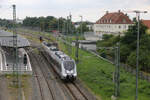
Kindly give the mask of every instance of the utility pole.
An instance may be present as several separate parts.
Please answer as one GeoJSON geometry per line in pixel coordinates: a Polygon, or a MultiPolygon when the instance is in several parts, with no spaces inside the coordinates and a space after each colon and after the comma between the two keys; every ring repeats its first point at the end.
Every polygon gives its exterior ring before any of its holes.
{"type": "MultiPolygon", "coordinates": [[[[76,35],[76,61],[78,64],[79,60],[78,56],[79,54],[79,32],[77,32],[76,35]]],[[[81,30],[80,34],[82,34],[82,16],[78,16],[81,17],[81,30]]]]}
{"type": "MultiPolygon", "coordinates": [[[[18,76],[18,67],[17,69],[18,65],[18,52],[17,48],[18,50],[17,45],[17,38],[16,25],[16,5],[13,5],[13,42],[14,54],[13,55],[15,59],[13,63],[13,74],[16,75],[17,74],[18,76]]],[[[17,81],[18,81],[18,80],[17,79],[17,81]]]]}
{"type": "Polygon", "coordinates": [[[147,11],[134,11],[136,14],[137,19],[138,23],[138,27],[137,36],[137,45],[136,58],[136,93],[135,100],[138,100],[138,80],[139,74],[138,76],[139,72],[139,52],[140,42],[139,44],[140,38],[140,13],[147,13],[147,11]]]}
{"type": "Polygon", "coordinates": [[[147,13],[147,11],[134,11],[136,14],[137,19],[138,23],[138,27],[137,36],[137,45],[136,58],[136,93],[135,100],[138,100],[138,80],[139,74],[138,76],[139,72],[139,52],[140,42],[139,44],[140,38],[140,13],[147,13]]]}
{"type": "Polygon", "coordinates": [[[139,74],[138,76],[139,72],[139,42],[140,32],[140,28],[139,30],[140,26],[140,21],[139,23],[140,19],[140,13],[136,13],[138,22],[138,27],[137,40],[137,45],[136,58],[136,93],[135,100],[138,100],[138,80],[139,74]]]}
{"type": "Polygon", "coordinates": [[[68,24],[69,16],[67,16],[67,36],[69,33],[69,28],[68,30],[69,26],[69,22],[68,24]]]}
{"type": "Polygon", "coordinates": [[[140,42],[139,44],[140,38],[140,14],[143,13],[147,13],[147,11],[141,11],[136,10],[132,11],[128,11],[126,12],[132,13],[136,13],[137,21],[138,21],[137,34],[137,43],[136,56],[136,93],[135,100],[138,100],[138,80],[139,74],[138,76],[139,72],[139,52],[140,42]]]}
{"type": "Polygon", "coordinates": [[[115,97],[118,97],[120,94],[120,42],[116,44],[118,45],[115,47],[115,57],[116,55],[115,59],[116,57],[116,61],[115,64],[116,62],[115,73],[115,97]]]}
{"type": "Polygon", "coordinates": [[[59,17],[58,20],[58,31],[60,31],[59,22],[59,17]]]}
{"type": "Polygon", "coordinates": [[[66,23],[65,19],[63,22],[63,34],[67,33],[65,32],[66,26],[65,22],[66,23]]]}
{"type": "MultiPolygon", "coordinates": [[[[69,29],[70,37],[72,34],[72,16],[70,12],[69,19],[69,29]]],[[[72,46],[70,46],[69,49],[69,54],[72,54],[72,46]]],[[[69,39],[69,43],[71,43],[71,37],[69,39]]]]}
{"type": "Polygon", "coordinates": [[[75,42],[76,48],[76,55],[75,53],[76,57],[76,63],[80,62],[79,61],[78,57],[79,51],[79,43],[78,39],[79,41],[78,33],[77,31],[76,36],[76,44],[75,42]]]}
{"type": "Polygon", "coordinates": [[[82,28],[83,16],[79,16],[81,17],[81,32],[80,32],[82,36],[83,29],[82,28]]]}
{"type": "Polygon", "coordinates": [[[19,69],[18,64],[18,47],[17,40],[18,42],[17,38],[16,23],[16,5],[12,5],[13,7],[13,27],[14,25],[13,30],[13,41],[14,55],[15,60],[13,64],[13,73],[16,77],[17,76],[14,81],[16,83],[13,85],[17,86],[18,84],[18,90],[19,94],[18,92],[19,97],[18,95],[18,100],[21,100],[21,93],[22,95],[21,90],[21,82],[19,76],[20,73],[18,72],[22,69],[19,69]]]}
{"type": "Polygon", "coordinates": [[[70,16],[70,34],[72,34],[72,17],[71,12],[69,18],[70,16]]]}

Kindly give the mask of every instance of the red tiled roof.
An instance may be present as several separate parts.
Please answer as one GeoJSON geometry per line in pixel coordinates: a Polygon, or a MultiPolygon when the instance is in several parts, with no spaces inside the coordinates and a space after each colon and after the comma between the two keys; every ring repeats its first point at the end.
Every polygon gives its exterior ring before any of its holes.
{"type": "Polygon", "coordinates": [[[128,16],[123,13],[119,11],[120,12],[108,13],[108,12],[101,18],[95,23],[97,24],[133,24],[133,23],[129,18],[128,16]]]}
{"type": "Polygon", "coordinates": [[[150,20],[142,20],[142,23],[150,29],[150,20]]]}

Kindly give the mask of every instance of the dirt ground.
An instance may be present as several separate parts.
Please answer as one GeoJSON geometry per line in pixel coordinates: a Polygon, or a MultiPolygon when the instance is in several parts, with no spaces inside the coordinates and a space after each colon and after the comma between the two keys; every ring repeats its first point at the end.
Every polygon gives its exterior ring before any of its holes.
{"type": "Polygon", "coordinates": [[[16,80],[16,76],[15,78],[11,75],[1,75],[0,78],[0,100],[17,100],[19,96],[23,99],[21,100],[32,100],[32,86],[31,81],[32,77],[30,76],[22,76],[20,77],[22,81],[21,84],[21,88],[19,88],[17,87],[19,86],[14,84],[17,83],[12,81],[16,80]],[[21,91],[21,92],[18,91],[22,90],[21,91]]]}

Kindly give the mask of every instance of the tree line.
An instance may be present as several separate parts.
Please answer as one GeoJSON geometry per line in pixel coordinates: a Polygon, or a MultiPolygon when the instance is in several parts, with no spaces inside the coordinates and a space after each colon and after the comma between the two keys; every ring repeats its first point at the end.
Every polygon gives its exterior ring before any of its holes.
{"type": "Polygon", "coordinates": [[[0,25],[1,27],[12,28],[13,26],[13,22],[10,20],[4,19],[0,19],[0,25]]]}
{"type": "MultiPolygon", "coordinates": [[[[82,25],[80,24],[82,23],[80,23],[78,28],[75,27],[75,22],[74,22],[70,19],[72,18],[68,16],[67,18],[62,18],[64,17],[57,18],[53,16],[49,16],[45,17],[26,17],[23,21],[23,23],[17,23],[17,26],[23,27],[27,27],[39,29],[41,31],[45,31],[50,32],[54,30],[56,30],[62,33],[69,34],[77,33],[81,33],[81,29],[83,33],[86,32],[91,31],[87,26],[89,23],[85,21],[84,23],[83,21],[82,25]],[[82,30],[81,28],[82,27],[82,30]]],[[[2,26],[8,28],[13,28],[13,22],[12,20],[0,19],[0,26],[2,26]]]]}
{"type": "Polygon", "coordinates": [[[89,24],[87,21],[80,23],[82,22],[77,22],[79,23],[79,27],[75,28],[77,27],[75,27],[76,23],[72,21],[70,16],[66,17],[68,18],[66,19],[62,17],[58,18],[52,16],[49,16],[45,17],[26,17],[23,22],[23,26],[32,27],[37,27],[42,31],[49,31],[56,30],[62,33],[71,34],[76,33],[78,33],[76,32],[81,33],[81,29],[83,33],[88,31],[92,31],[86,26],[89,24]]]}

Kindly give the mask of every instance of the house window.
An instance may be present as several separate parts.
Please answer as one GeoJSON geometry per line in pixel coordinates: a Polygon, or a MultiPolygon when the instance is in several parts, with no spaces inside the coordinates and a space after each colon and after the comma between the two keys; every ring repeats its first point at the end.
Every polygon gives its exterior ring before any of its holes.
{"type": "Polygon", "coordinates": [[[126,29],[126,25],[124,25],[124,29],[126,29]]]}
{"type": "Polygon", "coordinates": [[[119,24],[119,29],[121,29],[121,26],[119,24]]]}
{"type": "Polygon", "coordinates": [[[109,20],[107,20],[107,23],[109,23],[109,20]]]}

